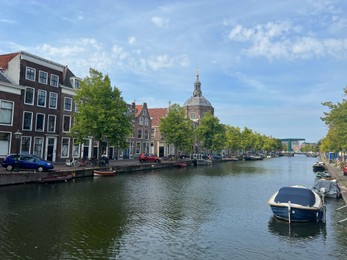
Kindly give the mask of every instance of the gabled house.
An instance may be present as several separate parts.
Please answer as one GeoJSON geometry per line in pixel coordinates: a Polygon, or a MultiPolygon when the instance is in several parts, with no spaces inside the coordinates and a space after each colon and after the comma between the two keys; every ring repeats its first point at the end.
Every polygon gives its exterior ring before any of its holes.
{"type": "Polygon", "coordinates": [[[0,56],[0,157],[3,157],[10,153],[18,152],[36,155],[50,161],[64,160],[73,156],[80,156],[81,146],[75,143],[69,136],[70,131],[72,124],[72,115],[77,109],[73,102],[73,97],[75,94],[75,89],[79,87],[79,79],[70,71],[68,67],[32,54],[21,51],[0,56]],[[21,133],[18,140],[15,139],[14,133],[18,131],[21,133]]]}
{"type": "Polygon", "coordinates": [[[158,155],[156,156],[162,157],[166,156],[171,153],[168,151],[168,147],[167,147],[165,138],[161,135],[159,127],[160,125],[160,121],[161,119],[166,117],[168,112],[168,108],[149,108],[148,111],[150,115],[152,123],[151,134],[151,145],[152,153],[158,155]]]}
{"type": "Polygon", "coordinates": [[[135,105],[135,102],[133,102],[133,107],[135,108],[134,113],[134,140],[133,138],[134,150],[132,156],[133,158],[137,158],[142,153],[149,153],[152,151],[150,150],[151,144],[151,127],[152,123],[148,110],[146,102],[141,105],[135,105]]]}

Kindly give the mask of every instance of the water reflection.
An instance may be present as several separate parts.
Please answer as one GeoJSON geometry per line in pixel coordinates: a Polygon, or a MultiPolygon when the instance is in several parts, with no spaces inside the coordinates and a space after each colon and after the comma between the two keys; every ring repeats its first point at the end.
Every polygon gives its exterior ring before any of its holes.
{"type": "Polygon", "coordinates": [[[322,234],[325,238],[326,234],[326,224],[319,222],[296,223],[291,223],[290,225],[287,221],[281,220],[273,216],[272,216],[269,221],[268,225],[269,231],[273,234],[286,237],[293,238],[313,238],[318,236],[322,234]]]}

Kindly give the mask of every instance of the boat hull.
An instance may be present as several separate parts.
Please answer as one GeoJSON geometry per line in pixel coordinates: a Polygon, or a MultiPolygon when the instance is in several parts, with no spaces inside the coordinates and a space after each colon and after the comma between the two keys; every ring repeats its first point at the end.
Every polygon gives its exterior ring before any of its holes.
{"type": "Polygon", "coordinates": [[[94,170],[93,174],[95,174],[93,175],[99,177],[108,176],[113,176],[115,175],[115,171],[100,171],[94,170]]]}
{"type": "MultiPolygon", "coordinates": [[[[323,210],[321,209],[304,209],[293,207],[291,207],[290,212],[290,221],[295,222],[306,222],[317,221],[321,221],[323,216],[323,210]]],[[[287,206],[271,206],[272,211],[275,217],[276,217],[283,220],[289,221],[289,211],[287,206]]]]}

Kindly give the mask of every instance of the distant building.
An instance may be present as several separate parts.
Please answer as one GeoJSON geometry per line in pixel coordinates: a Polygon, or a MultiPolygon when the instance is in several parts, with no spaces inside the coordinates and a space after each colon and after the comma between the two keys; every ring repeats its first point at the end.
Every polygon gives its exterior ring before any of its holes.
{"type": "Polygon", "coordinates": [[[196,79],[194,83],[194,87],[193,96],[186,101],[183,106],[185,110],[186,116],[186,117],[190,119],[196,123],[198,123],[205,113],[209,111],[214,115],[214,109],[210,102],[202,95],[201,87],[201,83],[199,79],[199,75],[198,70],[196,74],[196,79]]]}
{"type": "Polygon", "coordinates": [[[151,108],[149,109],[148,109],[151,119],[152,124],[151,133],[151,153],[155,154],[160,157],[163,157],[169,154],[168,147],[167,147],[165,138],[161,135],[159,128],[161,119],[166,117],[168,112],[169,108],[151,108]]]}

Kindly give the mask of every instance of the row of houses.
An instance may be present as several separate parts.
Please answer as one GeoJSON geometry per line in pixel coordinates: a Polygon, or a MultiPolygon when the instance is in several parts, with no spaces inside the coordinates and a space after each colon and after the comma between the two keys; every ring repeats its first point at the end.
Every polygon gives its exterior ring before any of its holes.
{"type": "MultiPolygon", "coordinates": [[[[160,119],[166,116],[169,108],[148,108],[146,102],[138,106],[133,101],[129,106],[134,113],[134,128],[133,135],[128,138],[128,148],[123,150],[104,142],[100,147],[106,147],[106,151],[100,151],[99,143],[89,135],[82,144],[76,142],[76,140],[70,137],[70,130],[73,123],[73,114],[79,111],[73,100],[76,89],[80,88],[79,83],[81,79],[75,75],[68,67],[23,51],[18,52],[0,55],[0,158],[4,158],[7,154],[16,153],[24,153],[33,154],[52,162],[61,161],[72,158],[80,158],[85,157],[89,158],[96,157],[101,153],[105,153],[111,158],[135,158],[143,152],[156,154],[162,157],[172,153],[171,147],[166,144],[159,131],[160,119]]],[[[212,106],[201,94],[200,83],[197,72],[197,76],[194,86],[193,96],[185,102],[186,114],[193,120],[197,120],[208,110],[213,112],[212,106]]]]}

